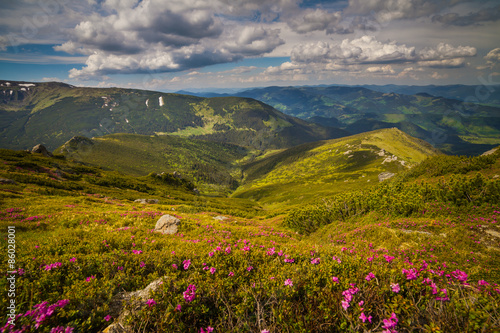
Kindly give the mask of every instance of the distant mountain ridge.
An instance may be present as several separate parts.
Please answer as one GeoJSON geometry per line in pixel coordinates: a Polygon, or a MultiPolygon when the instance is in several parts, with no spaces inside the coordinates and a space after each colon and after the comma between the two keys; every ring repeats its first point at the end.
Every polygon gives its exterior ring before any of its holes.
{"type": "Polygon", "coordinates": [[[82,88],[60,83],[30,83],[9,81],[0,81],[0,147],[23,150],[37,143],[42,143],[52,150],[60,146],[74,136],[82,135],[90,138],[115,133],[130,133],[146,135],[167,134],[233,144],[260,149],[284,148],[308,142],[339,137],[347,135],[347,131],[309,123],[305,121],[282,113],[268,105],[250,98],[230,97],[207,98],[132,89],[112,88],[82,88]]]}
{"type": "MultiPolygon", "coordinates": [[[[417,94],[413,95],[376,91],[360,86],[274,87],[257,88],[238,93],[237,96],[254,98],[272,106],[287,114],[323,124],[333,124],[354,134],[381,128],[396,127],[411,135],[422,139],[451,154],[470,154],[474,155],[500,144],[500,108],[481,104],[466,103],[459,100],[432,96],[432,87],[428,87],[427,92],[415,87],[417,94]]],[[[387,86],[388,92],[393,86],[387,86]]],[[[491,88],[483,88],[482,92],[491,88]]]]}

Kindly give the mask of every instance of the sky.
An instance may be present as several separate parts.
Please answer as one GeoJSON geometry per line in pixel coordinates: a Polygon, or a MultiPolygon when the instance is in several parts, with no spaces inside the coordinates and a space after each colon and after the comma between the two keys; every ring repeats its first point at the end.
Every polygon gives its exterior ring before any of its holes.
{"type": "Polygon", "coordinates": [[[32,82],[59,81],[79,86],[120,87],[167,91],[221,88],[238,89],[250,87],[333,84],[357,85],[362,84],[390,84],[427,85],[500,83],[500,0],[348,0],[35,0],[0,0],[0,79],[32,82]]]}

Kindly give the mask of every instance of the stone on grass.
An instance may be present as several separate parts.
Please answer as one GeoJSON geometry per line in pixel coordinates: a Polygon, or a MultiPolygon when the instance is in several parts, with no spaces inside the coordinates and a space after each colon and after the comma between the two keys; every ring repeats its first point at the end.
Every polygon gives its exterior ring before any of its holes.
{"type": "Polygon", "coordinates": [[[381,182],[388,179],[393,177],[394,175],[395,177],[395,174],[390,172],[383,172],[378,175],[379,182],[381,182]]]}
{"type": "Polygon", "coordinates": [[[133,202],[136,202],[144,204],[158,204],[159,202],[159,200],[157,199],[137,199],[133,202]]]}
{"type": "Polygon", "coordinates": [[[177,218],[174,216],[167,214],[162,216],[161,216],[157,223],[156,223],[154,231],[169,235],[177,233],[181,221],[177,218]]]}

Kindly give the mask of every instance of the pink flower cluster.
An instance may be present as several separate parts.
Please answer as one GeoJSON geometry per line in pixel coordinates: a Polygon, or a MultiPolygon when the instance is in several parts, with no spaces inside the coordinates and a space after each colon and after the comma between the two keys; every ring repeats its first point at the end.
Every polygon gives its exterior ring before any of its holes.
{"type": "Polygon", "coordinates": [[[289,286],[292,287],[293,285],[293,283],[291,279],[286,279],[288,280],[285,280],[284,284],[285,286],[289,286]]]}
{"type": "Polygon", "coordinates": [[[395,328],[397,326],[398,320],[395,313],[392,313],[390,318],[388,319],[384,319],[383,322],[383,328],[386,329],[382,332],[385,333],[396,333],[396,331],[392,328],[395,328]]]}
{"type": "Polygon", "coordinates": [[[191,260],[189,259],[183,261],[183,266],[186,271],[189,267],[191,263],[191,260]]]}
{"type": "Polygon", "coordinates": [[[347,310],[349,307],[354,295],[358,292],[359,292],[359,288],[355,287],[355,284],[351,284],[351,288],[342,292],[343,297],[344,295],[344,299],[341,303],[342,306],[344,310],[347,310]]]}
{"type": "Polygon", "coordinates": [[[412,268],[413,269],[404,269],[403,268],[402,273],[406,275],[407,280],[413,280],[417,279],[418,275],[418,274],[417,270],[412,268]]]}
{"type": "Polygon", "coordinates": [[[365,280],[369,281],[375,278],[376,278],[374,274],[372,273],[374,272],[370,272],[365,278],[365,280]]]}
{"type": "MultiPolygon", "coordinates": [[[[24,316],[27,317],[29,316],[35,319],[35,328],[39,328],[42,322],[52,315],[58,307],[61,308],[65,307],[69,302],[68,298],[57,302],[49,306],[47,301],[38,304],[33,307],[34,309],[26,312],[24,316]]],[[[70,332],[72,332],[72,328],[71,330],[70,332]]]]}
{"type": "Polygon", "coordinates": [[[195,299],[196,295],[196,286],[190,284],[187,289],[183,294],[184,299],[188,302],[188,303],[193,301],[195,299]]]}
{"type": "Polygon", "coordinates": [[[315,259],[311,259],[311,264],[319,264],[320,262],[320,258],[313,258],[315,259]]]}
{"type": "Polygon", "coordinates": [[[209,333],[213,332],[214,328],[210,326],[208,326],[205,331],[202,327],[200,330],[200,333],[209,333]]]}
{"type": "Polygon", "coordinates": [[[62,263],[61,262],[57,262],[55,263],[49,264],[44,267],[45,270],[48,271],[49,271],[55,268],[62,266],[62,263]]]}

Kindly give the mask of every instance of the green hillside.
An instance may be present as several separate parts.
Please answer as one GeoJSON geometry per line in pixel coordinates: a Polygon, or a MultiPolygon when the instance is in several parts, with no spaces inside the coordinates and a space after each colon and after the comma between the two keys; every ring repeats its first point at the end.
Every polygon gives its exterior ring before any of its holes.
{"type": "MultiPolygon", "coordinates": [[[[361,87],[333,86],[325,87],[268,87],[249,90],[239,93],[238,96],[250,97],[264,102],[287,114],[323,124],[329,124],[345,129],[353,134],[361,133],[380,128],[396,127],[408,134],[412,135],[431,143],[436,147],[448,153],[474,155],[500,144],[500,107],[466,103],[460,100],[432,96],[426,93],[407,95],[390,92],[380,92],[361,87]]],[[[436,86],[436,94],[442,91],[436,86]]]]}
{"type": "Polygon", "coordinates": [[[116,133],[127,133],[147,135],[160,134],[168,134],[247,146],[259,149],[284,148],[307,142],[338,137],[345,135],[345,131],[308,123],[304,121],[284,114],[267,105],[252,99],[235,97],[207,98],[130,89],[112,88],[82,88],[59,83],[24,83],[0,81],[0,146],[4,148],[21,149],[29,148],[38,143],[42,143],[51,150],[59,147],[74,136],[96,137],[116,133]]]}
{"type": "Polygon", "coordinates": [[[177,171],[185,178],[195,183],[199,190],[205,193],[225,193],[236,188],[241,178],[241,169],[237,162],[250,153],[248,149],[233,145],[208,141],[191,139],[169,135],[151,136],[132,134],[114,134],[90,139],[76,136],[55,151],[63,154],[69,159],[101,166],[131,175],[143,176],[153,172],[159,173],[164,172],[170,173],[177,171]]]}
{"type": "Polygon", "coordinates": [[[263,203],[272,204],[277,207],[286,202],[287,206],[307,203],[335,193],[362,188],[373,185],[379,182],[379,175],[383,173],[398,173],[422,161],[429,156],[439,154],[439,152],[423,141],[414,138],[394,128],[380,130],[332,140],[318,142],[297,146],[248,164],[244,166],[245,182],[233,195],[234,197],[251,198],[263,203]]]}

